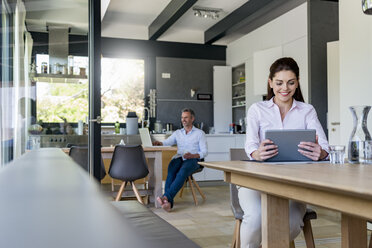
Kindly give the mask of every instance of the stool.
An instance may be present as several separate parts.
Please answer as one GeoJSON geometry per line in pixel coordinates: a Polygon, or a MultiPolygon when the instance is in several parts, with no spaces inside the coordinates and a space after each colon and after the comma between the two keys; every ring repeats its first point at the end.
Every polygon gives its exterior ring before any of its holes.
{"type": "Polygon", "coordinates": [[[186,179],[185,183],[182,188],[180,192],[180,198],[182,198],[183,190],[185,186],[187,183],[188,182],[190,186],[192,193],[195,205],[198,205],[198,201],[196,197],[195,191],[193,185],[194,184],[202,198],[204,199],[202,200],[206,200],[206,196],[204,194],[201,190],[198,184],[193,177],[193,174],[198,173],[202,171],[204,167],[202,166],[194,172],[186,179]]]}

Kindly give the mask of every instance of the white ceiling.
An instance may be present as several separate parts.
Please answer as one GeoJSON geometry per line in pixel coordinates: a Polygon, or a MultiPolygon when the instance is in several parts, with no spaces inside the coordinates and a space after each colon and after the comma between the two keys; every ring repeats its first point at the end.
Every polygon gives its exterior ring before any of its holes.
{"type": "Polygon", "coordinates": [[[28,31],[42,32],[46,32],[46,26],[55,25],[65,26],[71,28],[71,34],[88,34],[88,0],[25,0],[25,7],[27,12],[26,17],[26,22],[28,31]]]}
{"type": "MultiPolygon", "coordinates": [[[[101,0],[102,37],[107,37],[148,40],[148,28],[157,17],[172,0],[101,0]]],[[[88,0],[25,0],[25,5],[27,11],[26,20],[28,31],[46,32],[46,26],[51,25],[64,25],[70,27],[73,34],[87,34],[88,30],[88,0]]],[[[194,6],[208,7],[213,8],[219,8],[223,10],[219,19],[203,18],[194,16],[192,8],[187,11],[164,33],[157,40],[164,41],[195,43],[204,44],[204,32],[212,26],[249,0],[198,0],[194,6]]],[[[226,45],[233,40],[242,35],[241,33],[234,36],[225,37],[213,44],[226,45]]]]}
{"type": "MultiPolygon", "coordinates": [[[[102,37],[110,37],[148,40],[148,27],[164,9],[171,0],[111,0],[102,21],[102,37]]],[[[195,43],[204,43],[204,32],[233,11],[241,6],[249,0],[198,0],[194,6],[198,6],[215,8],[219,8],[223,9],[219,19],[215,20],[202,18],[193,15],[192,7],[168,29],[158,40],[165,41],[195,43]]],[[[226,44],[227,41],[221,44],[226,44]]]]}

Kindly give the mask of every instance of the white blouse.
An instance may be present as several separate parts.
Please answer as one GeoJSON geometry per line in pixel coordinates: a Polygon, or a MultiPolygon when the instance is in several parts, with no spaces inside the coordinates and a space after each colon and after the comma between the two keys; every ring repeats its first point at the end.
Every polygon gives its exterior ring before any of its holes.
{"type": "Polygon", "coordinates": [[[279,107],[273,102],[273,98],[269,99],[271,100],[254,103],[249,109],[247,113],[247,120],[246,137],[245,150],[248,156],[252,159],[251,154],[259,148],[261,141],[265,139],[265,131],[269,129],[315,129],[318,136],[318,143],[328,154],[329,148],[328,142],[322,127],[318,119],[316,111],[312,105],[294,100],[291,108],[282,121],[279,107]]]}

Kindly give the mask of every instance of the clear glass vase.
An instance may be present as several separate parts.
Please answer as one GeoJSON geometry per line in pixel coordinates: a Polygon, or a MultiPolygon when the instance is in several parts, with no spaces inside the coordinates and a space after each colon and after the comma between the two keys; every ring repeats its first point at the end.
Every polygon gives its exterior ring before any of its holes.
{"type": "Polygon", "coordinates": [[[353,115],[353,119],[354,127],[349,140],[348,151],[348,158],[350,163],[372,163],[372,153],[371,151],[372,147],[371,136],[368,130],[367,126],[367,122],[368,114],[372,106],[351,106],[349,108],[353,115]]]}

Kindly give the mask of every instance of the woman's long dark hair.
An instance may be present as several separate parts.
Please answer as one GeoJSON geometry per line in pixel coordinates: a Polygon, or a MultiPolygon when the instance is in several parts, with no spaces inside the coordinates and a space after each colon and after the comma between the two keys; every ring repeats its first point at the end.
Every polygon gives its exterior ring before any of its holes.
{"type": "MultiPolygon", "coordinates": [[[[269,78],[272,80],[276,73],[284,70],[291,71],[296,75],[297,81],[299,78],[299,69],[298,65],[294,59],[289,57],[284,57],[277,60],[271,65],[270,70],[269,78]]],[[[298,81],[298,86],[293,96],[294,99],[298,101],[304,102],[304,99],[301,91],[299,82],[298,81]]],[[[269,82],[268,81],[267,88],[267,93],[266,100],[270,100],[274,95],[273,89],[270,86],[269,82]]]]}

